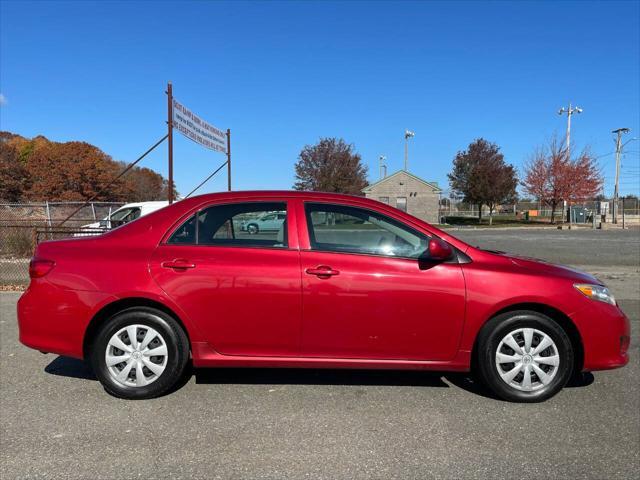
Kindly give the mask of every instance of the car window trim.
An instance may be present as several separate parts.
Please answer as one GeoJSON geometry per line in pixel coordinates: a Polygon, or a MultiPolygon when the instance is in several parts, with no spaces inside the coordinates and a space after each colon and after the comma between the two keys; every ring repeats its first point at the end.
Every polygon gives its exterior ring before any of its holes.
{"type": "Polygon", "coordinates": [[[170,246],[175,247],[179,246],[190,247],[212,247],[235,248],[252,248],[281,250],[292,250],[299,251],[299,248],[292,248],[289,246],[290,242],[290,236],[288,231],[290,222],[288,222],[293,214],[292,207],[290,199],[256,200],[251,200],[243,199],[236,201],[230,201],[219,203],[212,203],[198,206],[195,210],[191,210],[187,213],[181,216],[167,231],[160,242],[159,246],[170,246]],[[215,206],[237,205],[241,203],[257,204],[264,203],[270,204],[279,203],[284,203],[286,209],[285,222],[287,222],[286,245],[281,247],[272,246],[250,245],[231,245],[197,244],[199,229],[199,224],[198,217],[202,211],[215,206]],[[196,243],[169,243],[169,240],[182,225],[193,217],[197,218],[196,219],[195,233],[196,243]]]}
{"type": "Polygon", "coordinates": [[[415,257],[399,256],[380,254],[363,252],[339,251],[334,250],[314,249],[301,249],[300,252],[325,253],[344,255],[354,255],[371,257],[384,258],[384,259],[407,260],[414,262],[420,261],[420,257],[415,257]]]}
{"type": "Polygon", "coordinates": [[[224,248],[257,249],[283,251],[299,251],[293,248],[282,246],[283,247],[272,246],[250,245],[235,245],[231,244],[227,245],[219,244],[171,244],[165,243],[161,246],[178,247],[188,247],[195,248],[193,247],[206,248],[224,248]]]}
{"type": "MultiPolygon", "coordinates": [[[[421,262],[428,259],[423,259],[420,257],[414,257],[398,256],[361,252],[353,252],[329,250],[304,248],[306,249],[300,249],[300,252],[311,253],[324,253],[344,255],[354,255],[372,257],[396,260],[405,260],[413,262],[421,262]]],[[[465,264],[472,263],[472,259],[466,254],[451,244],[454,252],[453,257],[449,260],[440,263],[442,264],[465,264]]]]}

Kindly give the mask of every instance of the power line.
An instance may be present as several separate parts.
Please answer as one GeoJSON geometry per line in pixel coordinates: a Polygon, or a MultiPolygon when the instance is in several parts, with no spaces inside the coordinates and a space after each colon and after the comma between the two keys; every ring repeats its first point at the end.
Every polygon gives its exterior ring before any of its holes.
{"type": "Polygon", "coordinates": [[[613,154],[617,152],[613,151],[611,152],[610,152],[606,154],[600,155],[595,157],[596,160],[600,158],[608,156],[613,154]]]}

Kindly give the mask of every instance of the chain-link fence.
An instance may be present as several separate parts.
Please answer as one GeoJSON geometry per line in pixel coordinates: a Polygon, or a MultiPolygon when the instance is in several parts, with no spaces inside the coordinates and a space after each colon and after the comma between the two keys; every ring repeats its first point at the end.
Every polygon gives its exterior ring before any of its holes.
{"type": "MultiPolygon", "coordinates": [[[[101,234],[103,230],[96,228],[99,221],[110,216],[122,203],[95,202],[87,204],[80,202],[45,202],[17,204],[0,203],[0,286],[29,284],[28,265],[36,244],[40,241],[101,234]]],[[[640,226],[640,202],[637,197],[620,199],[614,212],[613,201],[589,201],[574,206],[571,210],[571,222],[576,223],[633,227],[640,226]]],[[[552,209],[537,202],[519,202],[497,207],[493,214],[494,223],[502,222],[527,223],[549,223],[552,209]]],[[[472,223],[478,216],[478,206],[463,203],[458,200],[442,196],[440,204],[440,219],[445,223],[458,223],[464,225],[467,218],[472,223]]],[[[561,205],[555,212],[556,221],[560,223],[568,221],[566,210],[561,205]]],[[[483,216],[486,220],[489,214],[488,208],[483,207],[483,216]]]]}
{"type": "Polygon", "coordinates": [[[25,285],[29,282],[28,269],[29,261],[33,253],[35,246],[39,241],[100,234],[103,230],[98,229],[91,225],[108,216],[123,204],[121,203],[95,202],[86,205],[82,202],[43,202],[45,203],[0,204],[0,285],[25,285]],[[65,221],[71,215],[73,216],[65,221]]]}
{"type": "MultiPolygon", "coordinates": [[[[614,200],[591,200],[572,205],[559,204],[553,214],[555,223],[595,223],[599,226],[604,225],[622,225],[631,227],[640,225],[640,200],[635,197],[619,199],[614,210],[614,200]]],[[[516,223],[545,224],[551,222],[552,210],[548,205],[540,202],[519,202],[496,206],[492,214],[487,206],[482,206],[482,216],[486,223],[488,218],[492,216],[494,221],[500,223],[516,223]]],[[[478,206],[466,203],[458,199],[443,195],[440,202],[439,216],[442,223],[452,223],[467,224],[477,223],[479,212],[478,206]]]]}

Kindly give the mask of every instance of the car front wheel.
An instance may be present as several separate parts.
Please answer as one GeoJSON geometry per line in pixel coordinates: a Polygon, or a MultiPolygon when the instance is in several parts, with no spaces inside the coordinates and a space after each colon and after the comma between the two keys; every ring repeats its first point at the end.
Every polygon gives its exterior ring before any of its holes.
{"type": "Polygon", "coordinates": [[[477,367],[483,381],[496,395],[508,401],[523,402],[538,402],[546,400],[560,391],[570,379],[574,364],[574,353],[570,339],[560,325],[545,315],[531,311],[514,311],[497,316],[488,322],[482,330],[478,339],[477,367]]]}
{"type": "Polygon", "coordinates": [[[170,316],[163,312],[148,307],[138,307],[124,310],[116,314],[106,321],[99,330],[92,347],[91,358],[92,367],[98,379],[109,393],[120,398],[135,399],[145,399],[160,396],[171,390],[181,378],[185,370],[189,357],[189,345],[187,337],[180,325],[170,316]]]}

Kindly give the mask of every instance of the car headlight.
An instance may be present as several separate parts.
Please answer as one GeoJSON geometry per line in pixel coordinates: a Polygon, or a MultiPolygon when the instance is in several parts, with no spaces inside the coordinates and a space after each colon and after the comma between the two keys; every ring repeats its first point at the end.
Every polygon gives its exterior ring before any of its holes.
{"type": "Polygon", "coordinates": [[[608,288],[599,285],[585,284],[575,284],[574,287],[584,295],[589,298],[593,300],[604,302],[612,305],[616,305],[616,301],[614,296],[611,293],[608,288]]]}

